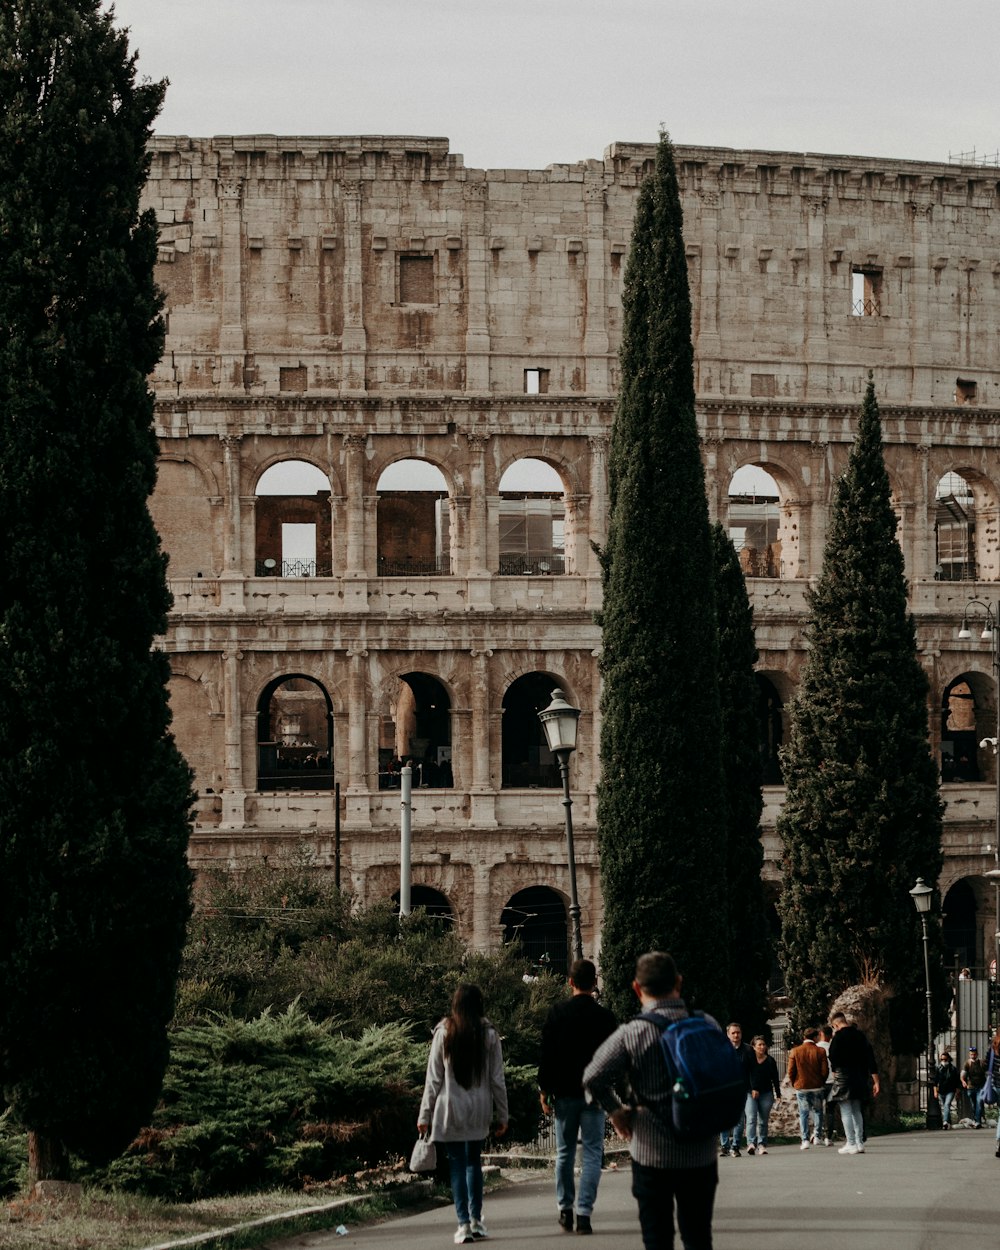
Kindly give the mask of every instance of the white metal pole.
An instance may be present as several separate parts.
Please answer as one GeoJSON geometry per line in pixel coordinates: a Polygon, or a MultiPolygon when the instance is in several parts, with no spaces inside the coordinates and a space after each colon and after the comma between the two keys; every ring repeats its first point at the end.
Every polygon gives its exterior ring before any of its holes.
{"type": "Polygon", "coordinates": [[[411,911],[411,848],[412,844],[411,827],[412,805],[411,799],[412,791],[412,765],[408,762],[401,768],[401,841],[400,864],[400,916],[408,916],[411,911]]]}

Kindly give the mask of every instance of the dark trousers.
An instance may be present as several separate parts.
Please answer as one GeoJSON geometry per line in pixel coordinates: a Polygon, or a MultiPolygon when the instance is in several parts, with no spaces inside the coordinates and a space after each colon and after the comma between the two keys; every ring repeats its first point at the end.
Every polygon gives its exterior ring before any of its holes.
{"type": "Polygon", "coordinates": [[[712,1250],[712,1219],[715,1193],[718,1180],[717,1162],[701,1168],[669,1169],[644,1166],[633,1161],[631,1165],[632,1175],[632,1192],[637,1201],[644,1250],[674,1250],[674,1205],[676,1201],[677,1223],[683,1250],[712,1250]]]}

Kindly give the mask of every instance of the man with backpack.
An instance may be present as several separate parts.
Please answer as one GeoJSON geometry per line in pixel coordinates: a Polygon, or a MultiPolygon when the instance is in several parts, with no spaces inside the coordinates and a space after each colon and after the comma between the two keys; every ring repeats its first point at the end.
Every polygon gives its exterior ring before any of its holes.
{"type": "Polygon", "coordinates": [[[733,1111],[744,1099],[743,1075],[735,1053],[712,1017],[688,1013],[680,993],[682,979],[670,954],[651,951],[638,959],[633,987],[640,1000],[643,1013],[622,1026],[602,1044],[584,1073],[584,1089],[606,1110],[618,1135],[629,1143],[632,1162],[632,1192],[637,1200],[644,1250],[671,1250],[674,1244],[674,1207],[684,1250],[712,1250],[712,1216],[718,1177],[716,1134],[737,1118],[733,1111]],[[633,1105],[624,1104],[616,1091],[627,1083],[633,1094],[633,1105]]]}

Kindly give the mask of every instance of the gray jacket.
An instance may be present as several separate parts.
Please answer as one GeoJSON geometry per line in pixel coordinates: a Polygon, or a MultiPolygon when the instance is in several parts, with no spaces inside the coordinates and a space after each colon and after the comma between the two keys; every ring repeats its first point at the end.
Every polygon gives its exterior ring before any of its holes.
{"type": "Polygon", "coordinates": [[[494,1109],[498,1123],[508,1122],[508,1107],[500,1039],[495,1029],[486,1020],[486,1055],[481,1079],[471,1089],[465,1089],[455,1078],[451,1063],[444,1055],[445,1019],[434,1028],[418,1122],[430,1125],[430,1137],[434,1142],[481,1141],[489,1135],[494,1109]]]}

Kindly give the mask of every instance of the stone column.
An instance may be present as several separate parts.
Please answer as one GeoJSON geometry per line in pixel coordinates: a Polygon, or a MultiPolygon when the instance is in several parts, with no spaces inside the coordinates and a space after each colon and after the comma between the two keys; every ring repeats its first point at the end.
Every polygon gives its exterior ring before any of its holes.
{"type": "Polygon", "coordinates": [[[225,171],[220,174],[218,186],[221,226],[221,276],[222,314],[219,345],[221,364],[220,389],[231,391],[244,389],[243,373],[246,351],[243,279],[242,199],[244,180],[225,171]]]}
{"type": "MultiPolygon", "coordinates": [[[[487,246],[486,203],[488,191],[486,181],[466,182],[464,189],[466,224],[465,242],[466,260],[466,392],[488,393],[490,388],[490,341],[487,299],[487,246]]],[[[476,176],[473,171],[469,171],[469,178],[476,176]]]]}
{"type": "Polygon", "coordinates": [[[485,451],[490,435],[476,432],[468,432],[465,437],[468,445],[470,494],[468,544],[468,573],[474,576],[488,576],[490,571],[487,564],[487,519],[485,471],[485,451]]]}
{"type": "Polygon", "coordinates": [[[913,522],[904,553],[909,577],[912,583],[935,579],[937,564],[936,515],[936,496],[937,482],[932,479],[930,463],[932,448],[929,443],[919,443],[915,449],[917,459],[916,468],[916,497],[913,510],[913,522]]]}
{"type": "Polygon", "coordinates": [[[344,224],[343,318],[342,349],[343,386],[348,390],[364,391],[366,386],[366,359],[367,343],[364,322],[362,239],[362,181],[356,174],[343,180],[344,224]]]}
{"type": "Polygon", "coordinates": [[[226,828],[241,828],[245,822],[245,808],[246,790],[243,767],[243,734],[240,665],[244,655],[232,639],[229,649],[222,653],[223,673],[223,702],[225,733],[225,757],[224,788],[222,796],[222,825],[226,828]]]}
{"type": "Polygon", "coordinates": [[[367,757],[368,691],[366,677],[368,651],[364,649],[352,649],[346,654],[349,662],[348,747],[348,773],[345,797],[348,819],[351,823],[370,824],[369,778],[367,757]]]}
{"type": "Polygon", "coordinates": [[[471,650],[470,655],[472,659],[470,693],[472,732],[472,766],[470,790],[470,825],[479,828],[496,828],[495,790],[490,771],[490,737],[489,661],[494,652],[487,650],[471,650]]]}
{"type": "Polygon", "coordinates": [[[584,206],[586,218],[586,325],[583,348],[586,365],[586,389],[591,394],[605,395],[609,389],[609,339],[607,319],[605,216],[605,189],[602,175],[585,174],[585,178],[600,178],[598,182],[587,182],[584,187],[584,206]]]}
{"type": "Polygon", "coordinates": [[[241,609],[244,603],[243,594],[244,571],[242,558],[241,475],[240,455],[241,435],[226,434],[219,438],[223,448],[224,466],[224,500],[223,569],[220,577],[222,606],[228,608],[241,609]]]}
{"type": "Polygon", "coordinates": [[[813,441],[809,450],[811,474],[810,491],[810,507],[802,509],[800,524],[800,575],[816,579],[821,572],[827,531],[829,510],[829,475],[828,470],[829,444],[817,441],[813,441]],[[802,570],[802,560],[808,560],[808,567],[802,570]]]}
{"type": "Polygon", "coordinates": [[[345,492],[344,508],[346,517],[344,550],[347,565],[341,570],[344,581],[344,607],[354,610],[367,610],[367,602],[365,552],[364,435],[348,434],[343,437],[345,468],[344,474],[345,492]]]}
{"type": "Polygon", "coordinates": [[[495,936],[499,922],[500,910],[493,915],[494,907],[502,909],[503,903],[491,901],[491,868],[488,863],[473,863],[473,914],[472,931],[468,938],[473,949],[480,951],[487,951],[496,947],[495,936]]]}

